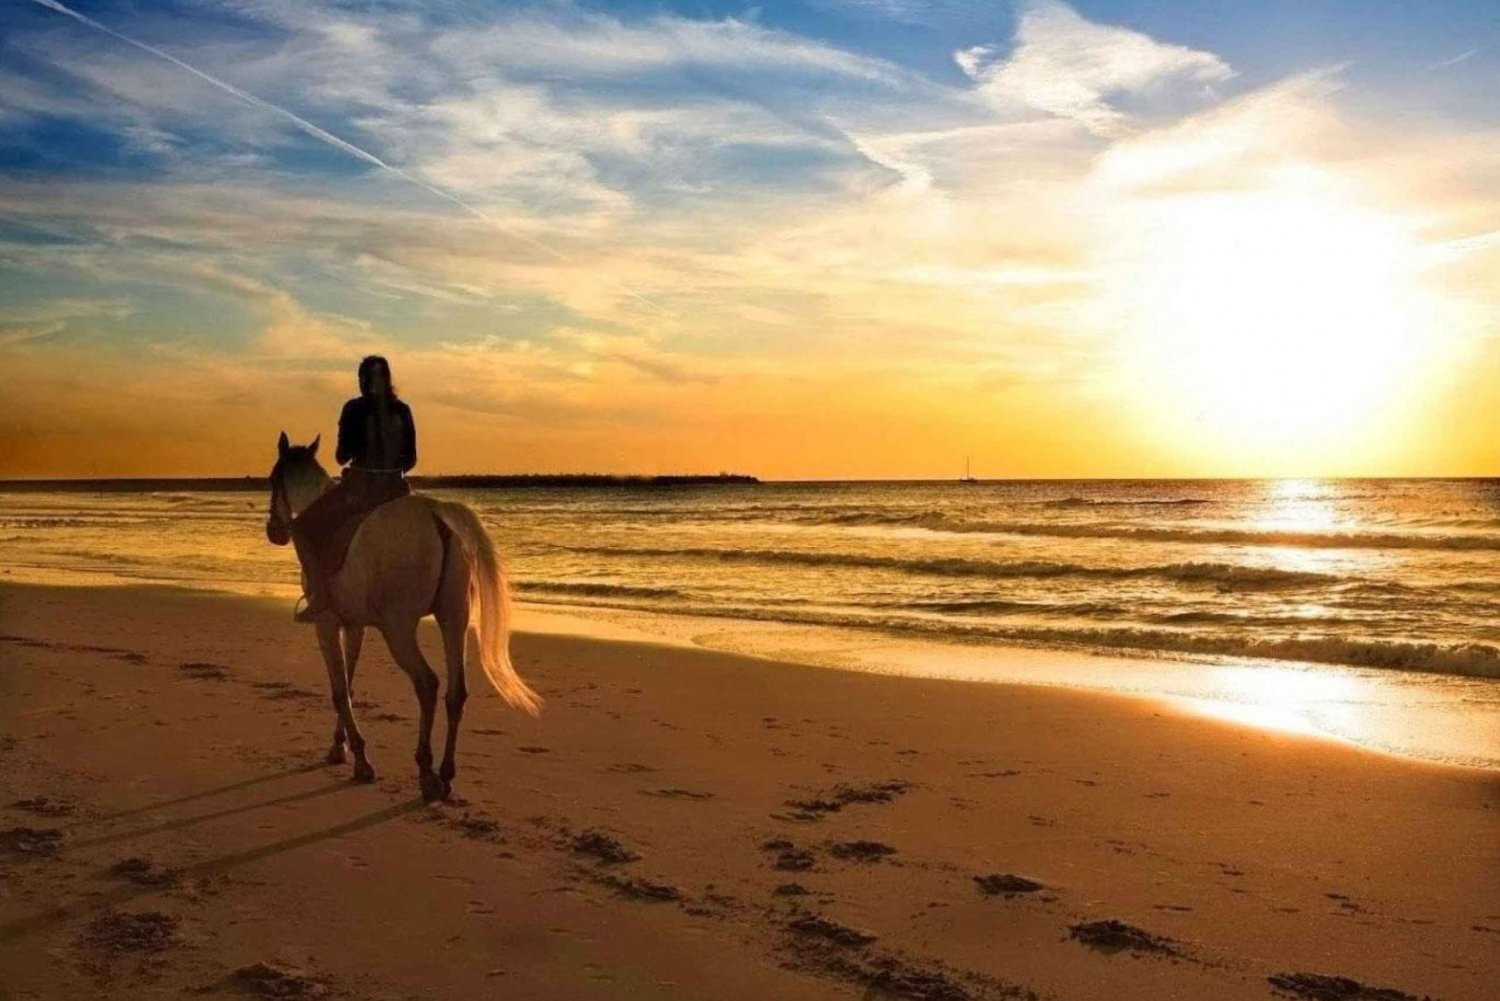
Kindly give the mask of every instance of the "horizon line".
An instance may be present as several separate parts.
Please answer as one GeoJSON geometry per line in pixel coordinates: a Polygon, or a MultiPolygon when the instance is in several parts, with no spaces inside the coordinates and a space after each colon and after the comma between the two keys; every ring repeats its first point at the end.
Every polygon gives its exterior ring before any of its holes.
{"type": "MultiPolygon", "coordinates": [[[[1315,480],[1320,481],[1477,481],[1500,480],[1500,472],[1489,474],[1321,474],[1251,475],[1053,475],[974,477],[971,481],[958,477],[896,476],[766,477],[751,473],[731,471],[707,473],[677,472],[571,472],[420,473],[406,477],[414,481],[477,479],[510,480],[541,479],[641,480],[752,481],[756,484],[848,484],[852,483],[971,484],[1102,482],[1222,482],[1315,480]]],[[[0,490],[18,486],[107,484],[200,483],[240,484],[267,480],[267,473],[248,474],[75,476],[0,476],[0,490]]]]}

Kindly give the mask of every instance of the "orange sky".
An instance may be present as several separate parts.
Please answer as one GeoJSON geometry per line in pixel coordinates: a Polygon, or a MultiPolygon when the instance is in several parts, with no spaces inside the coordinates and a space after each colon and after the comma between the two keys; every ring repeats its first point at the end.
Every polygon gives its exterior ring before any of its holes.
{"type": "MultiPolygon", "coordinates": [[[[422,472],[748,472],[767,478],[952,477],[971,455],[981,477],[1500,474],[1500,128],[1438,116],[1384,113],[1369,78],[1330,63],[1287,74],[1245,73],[1223,55],[1119,24],[1094,23],[1061,3],[1033,3],[989,45],[955,49],[944,73],[747,22],[591,17],[511,25],[509,33],[405,36],[394,22],[303,23],[288,5],[265,40],[215,67],[236,94],[82,25],[38,24],[30,62],[7,74],[16,103],[0,119],[16,135],[50,115],[88,124],[88,163],[0,174],[0,360],[4,381],[0,476],[237,475],[265,472],[278,434],[329,436],[364,352],[386,353],[420,426],[422,472]],[[666,96],[629,89],[683,54],[758,81],[757,101],[718,83],[666,96]],[[475,77],[495,46],[539,75],[475,77]],[[434,90],[414,117],[394,79],[404,68],[434,90]],[[564,93],[547,73],[584,53],[582,84],[564,93]]],[[[188,61],[212,39],[185,38],[171,50],[188,61]]],[[[1432,72],[1469,73],[1475,60],[1459,59],[1432,72]]]]}

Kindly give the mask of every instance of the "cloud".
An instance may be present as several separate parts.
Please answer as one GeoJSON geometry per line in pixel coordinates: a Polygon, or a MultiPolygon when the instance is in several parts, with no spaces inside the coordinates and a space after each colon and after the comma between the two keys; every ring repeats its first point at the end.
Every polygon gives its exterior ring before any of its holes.
{"type": "Polygon", "coordinates": [[[1132,116],[1119,106],[1120,98],[1138,98],[1168,105],[1205,95],[1211,86],[1233,76],[1229,65],[1214,54],[1159,41],[1133,30],[1089,22],[1067,5],[1050,0],[1029,3],[1019,19],[1014,48],[1007,54],[983,45],[961,50],[954,55],[959,67],[977,83],[980,95],[1001,110],[1012,114],[1019,105],[1078,122],[1090,132],[1107,138],[1122,135],[1132,128],[1132,116]]]}
{"type": "Polygon", "coordinates": [[[1269,172],[1291,163],[1350,157],[1358,153],[1356,141],[1329,99],[1343,88],[1338,67],[1296,75],[1161,128],[1122,138],[1098,157],[1096,177],[1116,189],[1148,191],[1230,189],[1257,183],[1269,172]]]}
{"type": "Polygon", "coordinates": [[[6,309],[0,319],[0,347],[13,348],[50,338],[67,330],[70,326],[91,321],[117,321],[130,316],[135,311],[130,303],[121,300],[84,298],[58,298],[22,306],[12,306],[6,309]]]}

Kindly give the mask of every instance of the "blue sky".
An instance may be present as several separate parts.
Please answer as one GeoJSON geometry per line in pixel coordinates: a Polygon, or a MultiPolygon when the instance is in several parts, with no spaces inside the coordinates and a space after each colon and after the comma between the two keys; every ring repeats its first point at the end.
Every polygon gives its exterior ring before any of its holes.
{"type": "MultiPolygon", "coordinates": [[[[322,428],[363,349],[392,350],[452,445],[431,452],[450,468],[666,467],[734,462],[792,474],[919,473],[948,464],[934,442],[999,435],[1021,443],[1012,472],[1183,471],[1215,450],[1164,454],[1157,430],[1132,432],[1050,465],[1046,448],[1059,398],[1082,427],[1127,399],[1097,373],[1121,370],[1120,237],[1152,190],[1137,175],[1211,144],[1215,184],[1249,193],[1310,170],[1323,191],[1358,192],[1357,210],[1392,222],[1413,250],[1465,246],[1454,272],[1466,324],[1486,309],[1475,274],[1488,274],[1500,116],[1500,16],[1489,2],[1004,2],[829,0],[803,4],[311,3],[294,0],[69,4],[68,8],[140,43],[136,47],[35,0],[0,0],[0,351],[33,378],[0,460],[3,471],[131,471],[162,428],[142,413],[120,421],[93,402],[103,392],[140,394],[135,412],[169,399],[195,428],[139,469],[244,472],[255,466],[267,410],[322,428]],[[796,453],[775,442],[838,399],[828,444],[796,453]],[[880,419],[925,429],[896,456],[853,439],[880,419]],[[221,400],[238,400],[224,443],[207,431],[221,400]],[[106,421],[119,438],[99,456],[76,452],[106,421]],[[935,404],[958,395],[991,401],[985,412],[935,404]],[[787,384],[792,371],[820,373],[800,392],[787,384]],[[221,87],[162,57],[186,61],[221,87]]],[[[1489,360],[1489,329],[1480,323],[1451,357],[1489,360]]],[[[1471,449],[1430,459],[1443,468],[1489,460],[1471,449]]],[[[1349,453],[1349,441],[1330,439],[1320,457],[1349,453]]],[[[1313,224],[1359,227],[1325,212],[1313,224]]]]}

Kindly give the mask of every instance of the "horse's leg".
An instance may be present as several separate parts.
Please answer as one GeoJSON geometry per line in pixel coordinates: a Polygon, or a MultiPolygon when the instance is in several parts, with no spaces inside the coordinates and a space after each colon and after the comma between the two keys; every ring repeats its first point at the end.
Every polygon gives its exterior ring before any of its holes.
{"type": "Polygon", "coordinates": [[[455,758],[457,737],[467,696],[465,663],[468,626],[468,609],[465,601],[454,603],[460,606],[455,609],[444,609],[439,621],[443,641],[447,672],[445,703],[447,714],[447,726],[444,754],[439,773],[442,784],[442,792],[445,799],[450,795],[452,782],[456,772],[455,758]]]}
{"type": "MultiPolygon", "coordinates": [[[[363,626],[346,626],[343,630],[343,658],[352,711],[354,674],[361,651],[364,633],[363,626]]],[[[339,764],[345,761],[344,747],[346,736],[342,716],[336,715],[336,723],[331,746],[326,758],[328,764],[339,764]]]]}
{"type": "Polygon", "coordinates": [[[316,632],[329,677],[333,706],[355,758],[354,780],[363,782],[374,781],[375,773],[365,754],[365,741],[354,720],[349,692],[349,675],[346,668],[344,652],[339,644],[339,625],[326,615],[316,623],[316,632]]]}
{"type": "Polygon", "coordinates": [[[417,641],[416,630],[418,620],[414,618],[397,624],[383,624],[380,628],[393,657],[412,680],[420,708],[419,732],[415,758],[419,771],[419,782],[424,801],[430,802],[439,798],[442,793],[441,781],[432,770],[431,734],[433,725],[439,680],[426,661],[417,641]]]}

